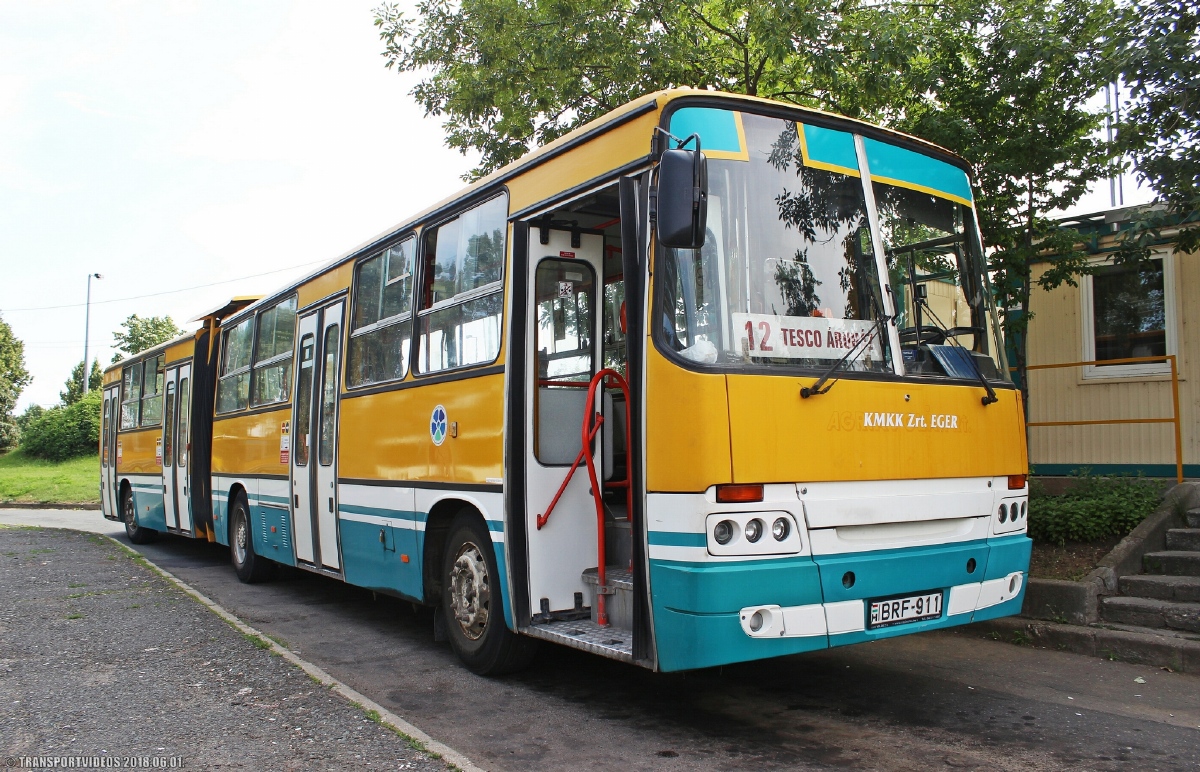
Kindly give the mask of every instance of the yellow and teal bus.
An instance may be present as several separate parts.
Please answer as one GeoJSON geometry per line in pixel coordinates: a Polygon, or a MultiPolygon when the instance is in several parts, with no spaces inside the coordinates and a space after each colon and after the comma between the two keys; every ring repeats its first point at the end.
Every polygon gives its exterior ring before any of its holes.
{"type": "MultiPolygon", "coordinates": [[[[649,94],[537,150],[271,295],[203,316],[211,384],[205,403],[192,399],[192,465],[209,477],[190,529],[157,515],[156,466],[146,459],[126,476],[118,464],[106,490],[135,493],[127,528],[175,531],[228,544],[239,578],[254,583],[285,564],[438,608],[435,629],[476,673],[502,672],[527,663],[537,641],[548,641],[666,672],[805,652],[1014,614],[1020,609],[1028,566],[1026,458],[1021,397],[1010,381],[981,246],[968,167],[959,157],[918,139],[834,115],[744,96],[681,89],[649,94]]],[[[113,410],[146,398],[126,375],[154,351],[109,371],[113,410]]],[[[142,428],[121,424],[105,435],[133,447],[142,428]]]]}

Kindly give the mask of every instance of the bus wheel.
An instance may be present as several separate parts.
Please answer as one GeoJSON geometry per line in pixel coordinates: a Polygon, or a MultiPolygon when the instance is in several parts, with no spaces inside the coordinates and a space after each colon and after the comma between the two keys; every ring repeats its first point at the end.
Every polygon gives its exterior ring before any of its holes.
{"type": "Polygon", "coordinates": [[[126,490],[122,499],[122,516],[127,536],[133,544],[145,544],[153,541],[158,537],[158,532],[152,529],[142,527],[138,524],[136,508],[131,490],[126,490]]]}
{"type": "Polygon", "coordinates": [[[254,551],[248,509],[244,495],[237,495],[231,510],[230,524],[230,545],[233,564],[239,580],[245,583],[255,583],[269,580],[273,575],[274,564],[266,558],[257,555],[254,551]]]}
{"type": "Polygon", "coordinates": [[[452,524],[443,559],[441,609],[452,647],[459,658],[470,670],[481,675],[496,675],[521,669],[531,661],[536,649],[536,640],[514,634],[505,624],[499,576],[490,537],[477,516],[464,513],[459,515],[452,524]]]}

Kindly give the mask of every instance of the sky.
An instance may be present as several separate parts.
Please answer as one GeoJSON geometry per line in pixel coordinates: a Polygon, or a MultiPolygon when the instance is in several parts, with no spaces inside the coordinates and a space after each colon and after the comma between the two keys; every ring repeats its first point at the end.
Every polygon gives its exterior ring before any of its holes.
{"type": "Polygon", "coordinates": [[[476,160],[446,148],[439,118],[427,118],[409,94],[415,78],[385,68],[373,13],[377,0],[230,2],[226,0],[67,0],[0,0],[0,313],[25,345],[26,366],[34,377],[17,406],[56,404],[71,369],[82,360],[89,273],[103,275],[90,283],[89,356],[106,366],[114,354],[112,334],[129,315],[170,317],[187,330],[186,321],[235,295],[267,293],[453,193],[476,160]]]}
{"type": "MultiPolygon", "coordinates": [[[[26,366],[34,377],[17,406],[56,404],[71,369],[82,360],[89,273],[104,277],[90,282],[89,357],[105,365],[113,358],[112,334],[128,316],[171,316],[182,328],[193,329],[186,321],[236,295],[265,294],[345,252],[461,188],[461,176],[478,161],[446,148],[439,118],[427,117],[409,94],[416,77],[386,69],[372,11],[381,0],[242,0],[65,0],[0,0],[0,314],[25,344],[26,366]]],[[[1110,207],[1107,181],[1070,211],[1095,212],[1110,207]]],[[[1127,177],[1125,201],[1130,204],[1149,199],[1127,177]]]]}

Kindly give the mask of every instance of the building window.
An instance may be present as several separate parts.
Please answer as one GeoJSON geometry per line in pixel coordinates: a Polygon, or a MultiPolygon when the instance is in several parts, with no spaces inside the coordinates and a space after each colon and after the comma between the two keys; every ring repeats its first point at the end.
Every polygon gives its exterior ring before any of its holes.
{"type": "Polygon", "coordinates": [[[1169,373],[1170,365],[1166,362],[1126,362],[1122,360],[1163,356],[1176,353],[1174,327],[1174,307],[1172,265],[1169,255],[1160,252],[1147,262],[1136,265],[1105,265],[1089,276],[1085,276],[1082,284],[1085,360],[1114,363],[1090,366],[1085,369],[1084,378],[1107,378],[1169,373]]]}

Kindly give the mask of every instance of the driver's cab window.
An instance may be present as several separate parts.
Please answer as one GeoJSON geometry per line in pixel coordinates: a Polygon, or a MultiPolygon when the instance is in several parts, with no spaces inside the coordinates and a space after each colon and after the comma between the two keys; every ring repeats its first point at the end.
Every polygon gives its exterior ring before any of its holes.
{"type": "Polygon", "coordinates": [[[990,379],[1002,379],[995,322],[982,278],[984,267],[969,207],[928,193],[874,181],[873,188],[879,212],[890,284],[896,305],[896,324],[899,334],[905,372],[910,375],[975,379],[980,374],[990,379]]]}

